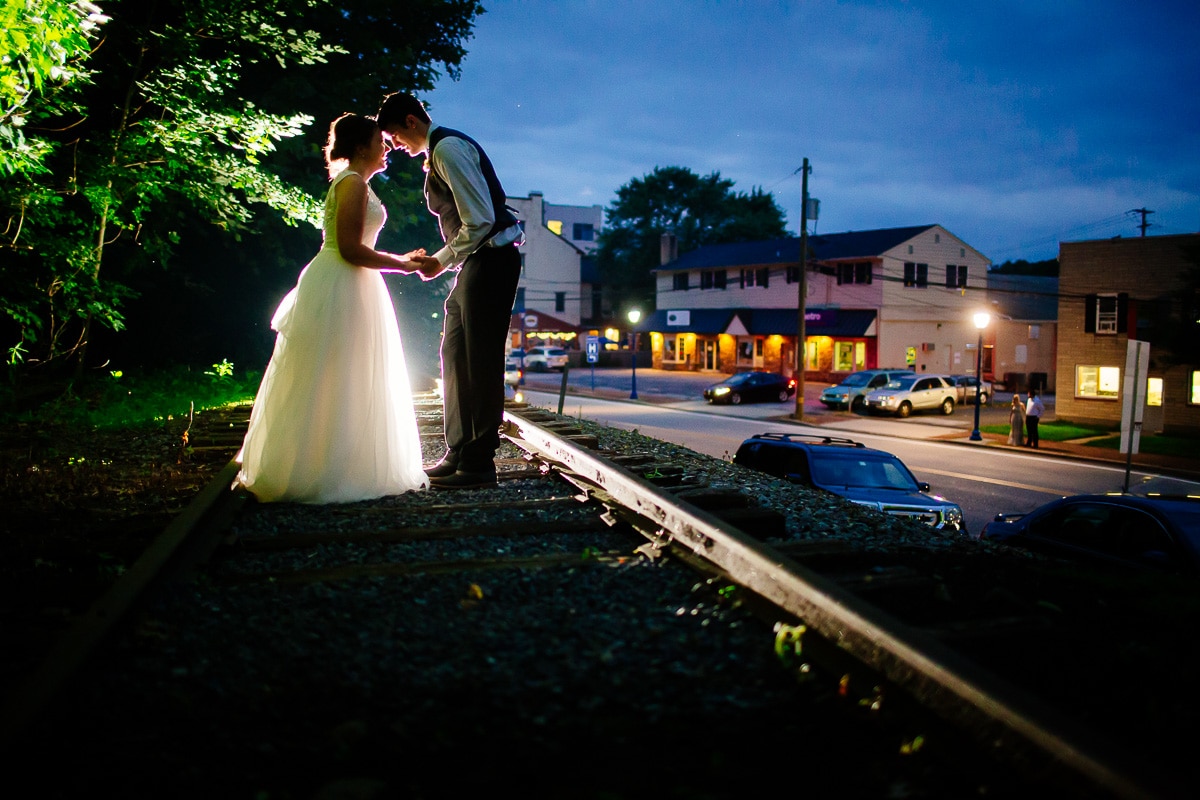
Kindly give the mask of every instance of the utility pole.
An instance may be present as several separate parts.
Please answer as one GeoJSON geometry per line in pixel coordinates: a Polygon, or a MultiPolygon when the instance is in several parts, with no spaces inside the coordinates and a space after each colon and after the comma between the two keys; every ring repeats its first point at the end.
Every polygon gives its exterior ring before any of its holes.
{"type": "Polygon", "coordinates": [[[796,350],[796,392],[795,397],[796,403],[794,417],[797,421],[803,421],[804,414],[806,344],[806,326],[807,262],[808,258],[807,245],[808,175],[811,170],[807,156],[800,170],[802,174],[802,192],[798,290],[798,312],[796,350]]]}
{"type": "Polygon", "coordinates": [[[1143,207],[1143,208],[1131,210],[1129,213],[1137,213],[1141,215],[1141,222],[1139,226],[1141,233],[1141,237],[1145,237],[1147,228],[1149,227],[1149,223],[1147,221],[1147,215],[1155,213],[1153,210],[1149,210],[1143,207]]]}

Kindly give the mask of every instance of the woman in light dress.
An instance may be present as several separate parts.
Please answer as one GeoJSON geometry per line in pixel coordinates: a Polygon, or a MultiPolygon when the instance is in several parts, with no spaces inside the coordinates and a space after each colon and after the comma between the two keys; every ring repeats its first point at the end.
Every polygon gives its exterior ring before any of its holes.
{"type": "Polygon", "coordinates": [[[1014,393],[1012,399],[1012,406],[1010,412],[1010,433],[1007,440],[1007,445],[1020,446],[1024,446],[1024,435],[1026,412],[1025,406],[1021,400],[1019,394],[1014,393]]]}
{"type": "Polygon", "coordinates": [[[381,271],[414,272],[408,258],[373,249],[387,215],[369,185],[370,178],[386,168],[388,148],[373,118],[346,113],[331,124],[325,155],[332,181],[325,200],[323,246],[276,310],[271,324],[278,337],[256,397],[242,451],[238,482],[262,502],[285,501],[316,504],[358,501],[424,488],[427,484],[409,380],[394,310],[381,271]]]}

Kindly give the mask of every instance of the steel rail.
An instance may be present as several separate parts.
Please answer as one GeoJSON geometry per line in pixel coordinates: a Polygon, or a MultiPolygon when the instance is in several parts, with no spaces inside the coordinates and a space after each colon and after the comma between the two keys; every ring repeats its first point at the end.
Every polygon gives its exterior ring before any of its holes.
{"type": "Polygon", "coordinates": [[[93,653],[152,587],[173,569],[186,569],[209,556],[221,543],[223,531],[246,495],[230,490],[241,464],[232,459],[200,491],[151,543],[143,553],[117,581],[78,618],[44,658],[41,666],[10,699],[0,716],[0,746],[10,746],[34,719],[50,706],[93,653]]]}
{"type": "Polygon", "coordinates": [[[607,494],[623,506],[658,525],[663,537],[715,564],[735,582],[766,599],[918,699],[920,703],[951,722],[973,730],[996,748],[997,756],[1006,747],[1029,762],[1028,750],[1041,755],[1040,770],[1061,778],[1081,777],[1105,793],[1124,798],[1149,798],[1171,789],[1149,789],[1150,777],[1135,779],[1123,753],[1067,721],[1027,694],[826,579],[700,509],[684,503],[615,464],[573,444],[538,424],[536,414],[509,408],[505,413],[508,437],[528,444],[542,456],[607,494]]]}

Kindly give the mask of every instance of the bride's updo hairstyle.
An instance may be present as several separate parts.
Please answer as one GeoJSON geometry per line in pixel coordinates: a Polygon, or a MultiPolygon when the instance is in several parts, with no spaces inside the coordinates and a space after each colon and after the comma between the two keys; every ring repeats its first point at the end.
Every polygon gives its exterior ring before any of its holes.
{"type": "Polygon", "coordinates": [[[331,124],[325,149],[325,158],[327,169],[331,178],[346,168],[349,161],[356,153],[360,147],[369,147],[375,137],[380,136],[380,128],[373,118],[346,112],[331,124]]]}

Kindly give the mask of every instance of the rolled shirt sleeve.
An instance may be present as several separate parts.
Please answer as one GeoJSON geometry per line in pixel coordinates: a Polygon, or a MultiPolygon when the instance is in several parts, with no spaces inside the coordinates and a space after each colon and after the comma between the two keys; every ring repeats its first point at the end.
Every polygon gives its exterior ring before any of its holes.
{"type": "Polygon", "coordinates": [[[465,140],[457,137],[447,137],[437,145],[430,157],[430,168],[452,188],[455,205],[462,224],[455,236],[433,255],[444,267],[459,268],[467,257],[478,250],[484,243],[495,222],[495,218],[488,186],[481,169],[478,150],[465,140]]]}

